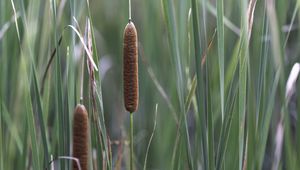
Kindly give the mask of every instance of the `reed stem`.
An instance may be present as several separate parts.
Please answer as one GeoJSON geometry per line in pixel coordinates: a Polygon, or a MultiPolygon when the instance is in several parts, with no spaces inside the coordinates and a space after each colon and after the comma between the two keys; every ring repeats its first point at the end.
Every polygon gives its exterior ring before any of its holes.
{"type": "Polygon", "coordinates": [[[130,170],[133,170],[133,113],[130,113],[130,170]]]}
{"type": "Polygon", "coordinates": [[[131,0],[129,0],[129,21],[131,21],[131,0]]]}

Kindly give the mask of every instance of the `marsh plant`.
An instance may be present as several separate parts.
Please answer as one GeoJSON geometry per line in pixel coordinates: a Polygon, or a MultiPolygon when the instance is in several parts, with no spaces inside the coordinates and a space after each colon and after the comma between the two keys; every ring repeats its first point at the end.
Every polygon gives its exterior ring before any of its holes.
{"type": "Polygon", "coordinates": [[[300,42],[299,21],[299,1],[293,0],[155,0],[142,1],[100,0],[96,1],[56,0],[45,1],[31,0],[0,0],[0,170],[23,169],[80,169],[84,170],[163,169],[197,170],[228,169],[248,170],[257,169],[300,169],[300,128],[299,119],[300,107],[298,78],[300,70],[299,61],[300,51],[298,47],[300,42]]]}

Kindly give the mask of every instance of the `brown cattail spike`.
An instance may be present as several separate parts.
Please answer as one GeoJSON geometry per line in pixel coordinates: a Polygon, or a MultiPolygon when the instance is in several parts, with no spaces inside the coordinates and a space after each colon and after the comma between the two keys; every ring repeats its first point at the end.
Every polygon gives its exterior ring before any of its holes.
{"type": "MultiPolygon", "coordinates": [[[[78,104],[75,109],[74,113],[73,136],[73,157],[79,159],[81,170],[87,170],[88,168],[88,114],[84,105],[78,104]]],[[[78,170],[79,168],[76,162],[74,160],[73,165],[73,170],[78,170]]]]}
{"type": "Polygon", "coordinates": [[[138,97],[139,99],[138,86],[138,43],[137,32],[133,22],[130,19],[129,22],[126,26],[124,32],[124,37],[123,58],[123,66],[124,96],[125,107],[128,112],[132,113],[136,111],[138,106],[138,97]]]}

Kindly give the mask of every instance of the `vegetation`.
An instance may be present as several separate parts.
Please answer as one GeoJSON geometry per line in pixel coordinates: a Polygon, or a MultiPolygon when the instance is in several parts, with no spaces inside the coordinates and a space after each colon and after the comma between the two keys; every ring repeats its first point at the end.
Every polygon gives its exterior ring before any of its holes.
{"type": "Polygon", "coordinates": [[[300,26],[299,1],[273,0],[258,1],[254,0],[148,0],[144,1],[132,0],[130,10],[128,1],[112,0],[84,1],[68,0],[0,0],[0,169],[72,169],[74,163],[79,161],[73,156],[73,124],[75,107],[80,104],[86,108],[83,113],[88,114],[88,136],[88,158],[85,162],[89,169],[130,169],[130,145],[133,144],[133,169],[248,169],[287,169],[291,170],[300,168],[300,124],[298,124],[300,85],[297,81],[300,68],[299,59],[300,26]],[[132,115],[125,109],[123,91],[123,33],[129,17],[133,20],[138,34],[138,109],[132,115]],[[130,132],[134,129],[132,143],[130,132]]]}

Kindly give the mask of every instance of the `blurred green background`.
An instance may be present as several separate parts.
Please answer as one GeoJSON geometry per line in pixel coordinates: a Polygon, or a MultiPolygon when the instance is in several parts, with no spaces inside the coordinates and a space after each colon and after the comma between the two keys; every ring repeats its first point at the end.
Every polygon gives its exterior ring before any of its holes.
{"type": "MultiPolygon", "coordinates": [[[[214,169],[296,169],[300,167],[300,127],[297,122],[299,110],[298,90],[293,91],[291,100],[286,100],[286,83],[293,65],[299,61],[299,0],[269,0],[263,1],[247,0],[150,0],[144,1],[132,0],[132,18],[138,32],[139,48],[139,109],[134,115],[134,155],[135,169],[214,169]],[[282,137],[283,145],[276,136],[282,137]],[[284,126],[283,133],[277,129],[284,126]],[[147,164],[143,161],[148,154],[147,164]],[[157,125],[153,131],[154,121],[157,125]]],[[[0,0],[0,121],[1,125],[0,140],[0,169],[49,169],[53,158],[56,168],[66,169],[70,168],[70,161],[62,161],[59,156],[71,156],[73,111],[80,98],[82,64],[84,65],[83,92],[83,103],[87,108],[90,118],[90,169],[129,169],[129,114],[125,111],[123,99],[123,79],[122,75],[123,61],[123,32],[128,20],[128,0],[93,0],[89,1],[61,0],[40,1],[36,0],[0,0]],[[96,104],[93,103],[89,72],[87,66],[87,56],[79,37],[92,42],[92,55],[100,72],[95,72],[96,104]],[[91,39],[87,39],[87,29],[88,20],[92,22],[91,39]],[[78,31],[79,35],[68,25],[74,26],[78,31]],[[103,134],[101,141],[96,137],[103,134]],[[97,114],[96,121],[92,118],[97,114]],[[95,121],[100,127],[100,132],[95,121]]],[[[298,89],[297,85],[293,84],[294,89],[298,89]]]]}

